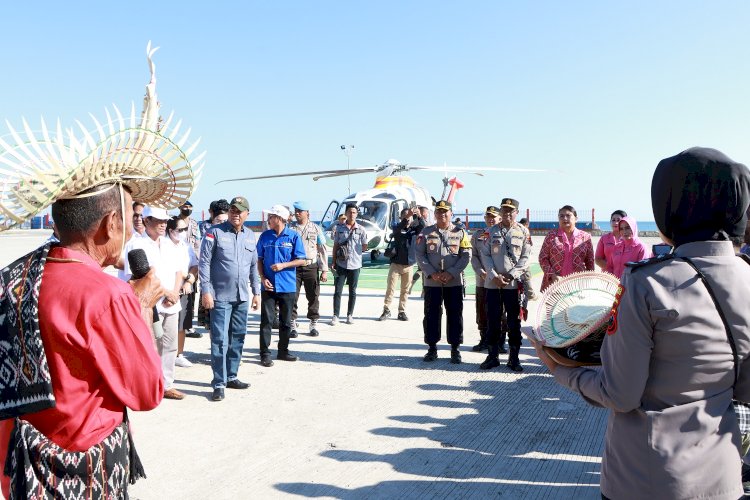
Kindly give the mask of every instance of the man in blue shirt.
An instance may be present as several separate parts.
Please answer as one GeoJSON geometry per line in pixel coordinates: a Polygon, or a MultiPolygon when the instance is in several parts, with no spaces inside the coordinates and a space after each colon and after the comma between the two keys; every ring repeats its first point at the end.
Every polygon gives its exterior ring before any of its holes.
{"type": "Polygon", "coordinates": [[[263,287],[261,297],[260,352],[262,365],[268,367],[273,365],[270,349],[272,324],[277,303],[279,307],[279,337],[277,359],[287,361],[295,361],[299,358],[291,354],[288,349],[292,322],[292,312],[296,296],[296,267],[306,265],[306,253],[300,234],[286,226],[290,213],[288,209],[282,205],[274,205],[268,212],[268,229],[262,233],[257,243],[258,259],[257,265],[263,287]]]}
{"type": "Polygon", "coordinates": [[[255,234],[243,225],[249,214],[249,205],[246,198],[237,196],[231,200],[228,221],[208,228],[201,246],[199,269],[203,306],[210,312],[211,362],[213,373],[213,401],[224,400],[224,388],[245,389],[250,386],[237,378],[246,333],[249,294],[248,278],[252,287],[252,309],[257,310],[259,305],[261,281],[258,272],[255,234]]]}

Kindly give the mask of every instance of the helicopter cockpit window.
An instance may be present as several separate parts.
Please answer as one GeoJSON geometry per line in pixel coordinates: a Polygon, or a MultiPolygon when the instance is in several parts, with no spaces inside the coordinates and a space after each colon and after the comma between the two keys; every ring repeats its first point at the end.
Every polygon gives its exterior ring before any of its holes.
{"type": "Polygon", "coordinates": [[[385,228],[387,213],[387,205],[382,202],[369,200],[365,200],[359,206],[359,214],[358,218],[371,223],[381,228],[385,228]]]}

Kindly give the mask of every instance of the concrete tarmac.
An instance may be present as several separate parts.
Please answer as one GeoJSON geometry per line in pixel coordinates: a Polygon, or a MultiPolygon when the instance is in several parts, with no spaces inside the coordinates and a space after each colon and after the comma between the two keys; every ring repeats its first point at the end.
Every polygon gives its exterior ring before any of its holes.
{"type": "MultiPolygon", "coordinates": [[[[422,301],[415,292],[407,304],[408,321],[376,321],[382,310],[384,292],[359,288],[353,325],[322,326],[319,337],[307,337],[306,302],[301,296],[302,327],[299,338],[291,340],[290,350],[301,357],[298,362],[276,361],[272,368],[259,365],[258,344],[259,313],[251,310],[239,379],[251,383],[249,390],[227,390],[224,402],[211,402],[209,337],[186,340],[186,355],[195,364],[192,368],[176,368],[176,387],[188,396],[182,401],[165,400],[151,412],[131,412],[135,443],[148,476],[129,489],[133,499],[337,498],[471,498],[588,499],[600,498],[598,483],[607,412],[587,405],[575,394],[557,385],[535,356],[526,339],[520,355],[524,370],[520,375],[505,368],[506,355],[502,356],[502,367],[486,372],[478,369],[486,354],[470,352],[478,340],[473,296],[466,296],[463,309],[464,327],[463,364],[451,365],[448,344],[442,341],[437,362],[423,363],[422,301]]],[[[42,242],[48,233],[30,231],[0,235],[0,264],[5,265],[42,242]]],[[[320,308],[324,320],[330,319],[333,292],[326,287],[320,308]]],[[[531,303],[529,318],[534,318],[537,301],[531,303]]],[[[534,237],[536,253],[543,239],[534,237]]],[[[541,275],[533,277],[538,291],[541,275]]],[[[341,309],[346,307],[346,287],[341,309]]]]}

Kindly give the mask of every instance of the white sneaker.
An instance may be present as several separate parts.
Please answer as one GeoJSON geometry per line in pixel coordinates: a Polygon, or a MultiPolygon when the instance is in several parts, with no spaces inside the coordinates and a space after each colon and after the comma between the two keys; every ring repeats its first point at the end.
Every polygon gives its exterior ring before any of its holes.
{"type": "Polygon", "coordinates": [[[346,323],[351,325],[352,324],[354,323],[352,315],[348,315],[346,321],[346,323]]]}
{"type": "Polygon", "coordinates": [[[175,362],[175,366],[181,367],[184,368],[188,368],[193,366],[193,363],[191,362],[181,354],[176,357],[175,362]]]}
{"type": "Polygon", "coordinates": [[[337,316],[334,315],[331,319],[329,324],[332,326],[336,326],[337,325],[339,321],[337,316]]]}

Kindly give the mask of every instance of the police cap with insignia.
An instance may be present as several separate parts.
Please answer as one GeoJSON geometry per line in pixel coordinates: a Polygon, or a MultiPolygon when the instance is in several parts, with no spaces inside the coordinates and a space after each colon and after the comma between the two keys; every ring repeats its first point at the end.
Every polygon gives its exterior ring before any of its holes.
{"type": "Polygon", "coordinates": [[[497,216],[499,216],[501,212],[500,208],[499,208],[495,206],[488,206],[485,211],[485,214],[489,214],[497,216]]]}
{"type": "Polygon", "coordinates": [[[503,198],[501,202],[501,208],[512,208],[516,210],[520,209],[519,208],[519,203],[517,200],[510,198],[503,198]]]}
{"type": "Polygon", "coordinates": [[[452,205],[449,201],[443,200],[441,200],[437,202],[435,206],[435,210],[452,210],[452,205]]]}

